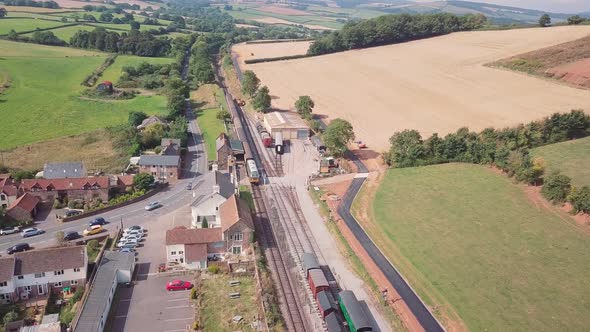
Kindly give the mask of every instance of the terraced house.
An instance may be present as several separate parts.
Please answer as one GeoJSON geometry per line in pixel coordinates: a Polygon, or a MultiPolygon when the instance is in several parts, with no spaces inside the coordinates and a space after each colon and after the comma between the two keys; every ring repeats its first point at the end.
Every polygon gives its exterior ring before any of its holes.
{"type": "Polygon", "coordinates": [[[67,197],[70,200],[78,199],[88,202],[99,198],[106,202],[109,197],[110,181],[108,176],[100,176],[98,177],[74,178],[44,179],[24,179],[18,189],[22,193],[28,193],[39,198],[43,202],[52,202],[56,199],[62,200],[67,197]]]}
{"type": "Polygon", "coordinates": [[[73,246],[71,247],[51,248],[17,253],[12,257],[0,258],[0,303],[10,303],[39,296],[48,296],[51,292],[74,291],[78,287],[83,287],[86,282],[86,277],[88,260],[85,246],[73,246]]]}

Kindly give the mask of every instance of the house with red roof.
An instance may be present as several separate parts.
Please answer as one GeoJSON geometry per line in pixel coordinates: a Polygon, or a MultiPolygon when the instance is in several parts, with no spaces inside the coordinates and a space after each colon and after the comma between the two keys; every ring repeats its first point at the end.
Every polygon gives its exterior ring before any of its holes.
{"type": "Polygon", "coordinates": [[[6,215],[14,220],[19,221],[33,221],[37,213],[37,207],[39,203],[39,199],[36,197],[28,193],[21,196],[15,201],[10,205],[6,211],[6,215]]]}
{"type": "Polygon", "coordinates": [[[56,198],[62,201],[66,198],[69,200],[82,200],[86,202],[93,201],[100,198],[103,201],[108,201],[109,197],[110,181],[109,176],[100,176],[96,177],[74,178],[44,179],[23,179],[19,188],[19,193],[28,193],[38,198],[43,202],[53,202],[56,198]]]}
{"type": "Polygon", "coordinates": [[[0,174],[0,208],[7,208],[17,199],[18,195],[18,187],[16,182],[7,174],[0,174]]]}

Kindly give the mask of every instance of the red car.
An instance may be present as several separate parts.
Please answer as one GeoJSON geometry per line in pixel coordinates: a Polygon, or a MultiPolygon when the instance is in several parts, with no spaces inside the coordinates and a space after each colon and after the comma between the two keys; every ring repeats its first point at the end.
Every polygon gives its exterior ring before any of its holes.
{"type": "Polygon", "coordinates": [[[188,290],[192,288],[193,286],[192,282],[187,281],[177,280],[172,280],[174,281],[169,281],[166,285],[166,289],[167,291],[184,290],[188,290]]]}

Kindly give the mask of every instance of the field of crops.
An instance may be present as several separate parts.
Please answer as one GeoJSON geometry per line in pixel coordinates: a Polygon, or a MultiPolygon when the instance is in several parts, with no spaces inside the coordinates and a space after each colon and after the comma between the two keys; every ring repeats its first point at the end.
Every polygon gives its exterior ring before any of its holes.
{"type": "Polygon", "coordinates": [[[586,138],[549,145],[537,148],[532,151],[533,156],[540,156],[546,161],[546,174],[558,170],[562,173],[572,178],[572,184],[579,187],[587,185],[590,185],[590,136],[586,138]]]}
{"type": "Polygon", "coordinates": [[[539,207],[528,198],[523,190],[508,178],[482,166],[466,164],[447,164],[435,166],[388,170],[376,194],[372,209],[375,222],[363,225],[421,296],[437,313],[453,311],[471,331],[583,331],[590,325],[590,307],[585,305],[588,301],[588,280],[582,277],[590,274],[590,258],[587,254],[588,234],[581,232],[568,215],[550,207],[539,207]]]}
{"type": "Polygon", "coordinates": [[[3,118],[0,122],[0,149],[4,149],[54,138],[86,132],[127,121],[128,113],[132,111],[143,111],[150,114],[164,114],[166,110],[166,99],[160,96],[140,96],[131,100],[111,101],[86,100],[78,97],[83,88],[80,84],[88,74],[101,65],[106,58],[107,54],[57,47],[0,41],[0,72],[6,72],[10,81],[10,87],[0,97],[0,108],[3,118]]]}

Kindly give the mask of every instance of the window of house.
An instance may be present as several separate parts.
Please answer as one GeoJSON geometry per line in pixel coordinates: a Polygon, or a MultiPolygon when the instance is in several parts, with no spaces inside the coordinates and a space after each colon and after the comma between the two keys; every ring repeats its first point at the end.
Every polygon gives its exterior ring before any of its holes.
{"type": "Polygon", "coordinates": [[[73,268],[74,272],[80,272],[80,268],[74,268],[74,270],[73,268]]]}
{"type": "Polygon", "coordinates": [[[241,254],[242,247],[240,246],[233,246],[232,249],[232,253],[237,255],[240,254],[241,254]]]}
{"type": "Polygon", "coordinates": [[[54,287],[62,287],[62,283],[60,280],[59,282],[55,282],[54,285],[54,287]]]}
{"type": "Polygon", "coordinates": [[[6,287],[7,286],[7,282],[5,280],[4,282],[0,282],[0,287],[6,287]]]}
{"type": "Polygon", "coordinates": [[[234,232],[230,238],[233,240],[238,241],[242,241],[243,239],[243,233],[241,232],[235,232],[235,234],[234,232]]]}
{"type": "Polygon", "coordinates": [[[176,251],[171,251],[171,255],[176,255],[176,251]]]}
{"type": "Polygon", "coordinates": [[[62,275],[64,274],[64,270],[56,270],[58,271],[54,271],[54,275],[62,275]]]}
{"type": "Polygon", "coordinates": [[[78,280],[71,280],[70,283],[70,285],[78,285],[78,280]]]}
{"type": "Polygon", "coordinates": [[[21,280],[25,278],[24,277],[23,275],[19,275],[18,277],[17,275],[17,279],[21,280]]]}
{"type": "Polygon", "coordinates": [[[179,251],[178,254],[180,255],[184,254],[184,251],[179,251]]]}
{"type": "Polygon", "coordinates": [[[41,273],[37,273],[35,274],[35,278],[40,278],[45,277],[45,273],[43,272],[41,273]]]}
{"type": "Polygon", "coordinates": [[[28,285],[23,287],[24,291],[29,291],[30,293],[31,289],[31,287],[32,286],[28,285]]]}
{"type": "Polygon", "coordinates": [[[0,194],[0,199],[2,200],[6,200],[6,198],[7,200],[6,195],[2,194],[1,196],[0,194]]]}

